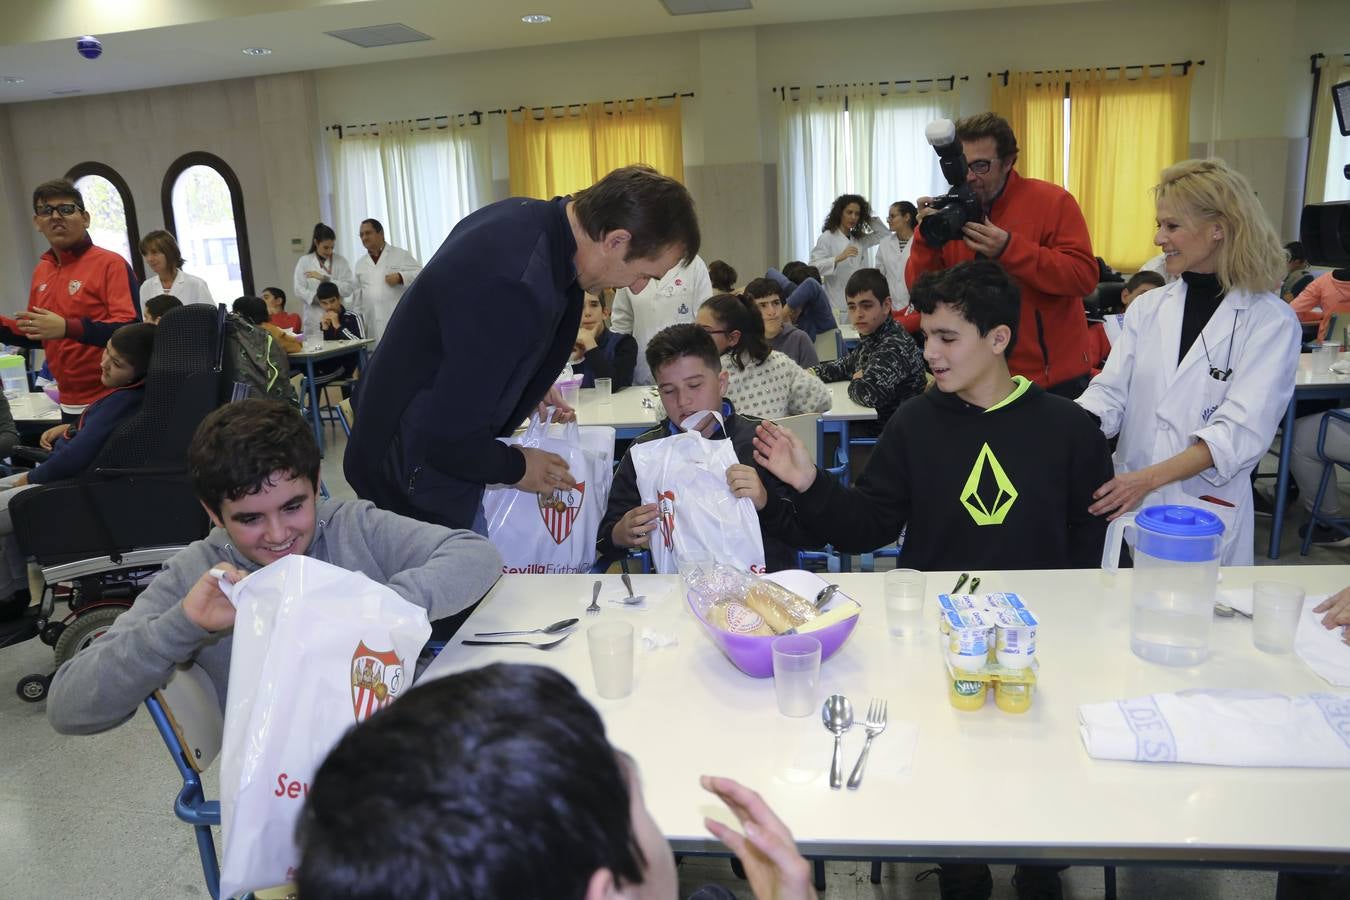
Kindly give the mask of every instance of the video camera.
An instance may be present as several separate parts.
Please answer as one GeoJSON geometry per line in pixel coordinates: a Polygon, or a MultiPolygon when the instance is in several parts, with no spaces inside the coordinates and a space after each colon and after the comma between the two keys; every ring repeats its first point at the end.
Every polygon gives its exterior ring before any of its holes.
{"type": "Polygon", "coordinates": [[[967,183],[968,166],[952,120],[940,119],[932,122],[926,127],[925,136],[939,156],[942,173],[952,188],[948,193],[931,200],[929,207],[938,211],[924,217],[919,225],[919,232],[929,245],[939,248],[949,241],[961,238],[964,225],[968,222],[983,222],[985,215],[981,202],[967,183]]]}

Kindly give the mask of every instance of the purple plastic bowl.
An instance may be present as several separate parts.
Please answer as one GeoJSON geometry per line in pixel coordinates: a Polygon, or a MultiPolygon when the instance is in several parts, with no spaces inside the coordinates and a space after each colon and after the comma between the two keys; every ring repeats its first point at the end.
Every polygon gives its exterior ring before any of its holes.
{"type": "MultiPolygon", "coordinates": [[[[690,591],[686,597],[691,610],[715,643],[735,666],[747,675],[757,678],[767,678],[773,676],[772,643],[776,636],[748,635],[737,635],[721,630],[704,619],[699,613],[694,592],[690,591]]],[[[827,660],[840,649],[856,626],[861,609],[859,613],[819,630],[808,633],[821,641],[822,661],[827,660]]]]}
{"type": "Polygon", "coordinates": [[[54,403],[59,403],[59,385],[44,385],[43,390],[47,397],[54,403]]]}

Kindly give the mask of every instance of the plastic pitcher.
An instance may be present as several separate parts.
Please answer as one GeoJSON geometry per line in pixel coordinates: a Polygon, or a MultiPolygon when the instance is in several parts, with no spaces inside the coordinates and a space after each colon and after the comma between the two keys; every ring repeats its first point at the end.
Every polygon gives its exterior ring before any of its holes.
{"type": "Polygon", "coordinates": [[[0,381],[3,385],[3,390],[6,396],[12,399],[28,391],[28,385],[25,361],[22,356],[14,354],[0,354],[0,381]]]}
{"type": "Polygon", "coordinates": [[[1156,505],[1116,518],[1108,529],[1103,556],[1102,569],[1112,572],[1118,571],[1120,542],[1123,536],[1132,547],[1134,562],[1131,602],[1130,636],[1132,652],[1144,659],[1162,664],[1183,666],[1200,664],[1208,655],[1224,523],[1213,513],[1183,505],[1156,505]]]}

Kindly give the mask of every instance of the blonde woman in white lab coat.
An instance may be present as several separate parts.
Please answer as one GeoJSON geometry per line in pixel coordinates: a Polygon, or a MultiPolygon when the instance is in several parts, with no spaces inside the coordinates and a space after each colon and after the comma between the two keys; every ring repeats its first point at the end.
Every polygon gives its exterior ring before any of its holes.
{"type": "Polygon", "coordinates": [[[1222,565],[1253,564],[1253,516],[1250,472],[1269,447],[1293,390],[1300,345],[1300,327],[1289,307],[1270,291],[1285,267],[1282,248],[1247,180],[1220,160],[1187,160],[1165,170],[1156,191],[1158,230],[1154,240],[1164,253],[1167,272],[1180,278],[1133,301],[1126,311],[1123,331],[1104,367],[1077,402],[1100,420],[1104,434],[1121,437],[1114,457],[1116,476],[1096,492],[1091,512],[1113,518],[1139,507],[1161,503],[1189,505],[1215,513],[1225,524],[1222,565]]]}
{"type": "Polygon", "coordinates": [[[851,275],[860,268],[872,267],[868,252],[890,234],[886,224],[873,215],[868,201],[858,194],[843,194],[835,200],[822,228],[822,233],[810,255],[810,265],[818,269],[823,279],[823,284],[837,321],[848,322],[845,288],[851,275]]]}

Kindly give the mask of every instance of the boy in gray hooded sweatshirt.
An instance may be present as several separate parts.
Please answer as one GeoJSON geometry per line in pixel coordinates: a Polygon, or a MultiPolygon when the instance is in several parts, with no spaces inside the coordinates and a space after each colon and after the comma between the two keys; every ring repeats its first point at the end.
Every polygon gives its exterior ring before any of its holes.
{"type": "Polygon", "coordinates": [[[455,614],[479,600],[500,575],[502,560],[491,544],[473,532],[424,523],[376,508],[370,501],[318,500],[320,457],[312,431],[297,411],[275,400],[250,399],[218,408],[200,424],[187,455],[196,493],[215,527],[207,537],[182,550],[102,637],[60,667],[53,679],[48,701],[48,719],[59,733],[97,733],[128,720],[145,698],[166,683],[177,664],[199,663],[213,681],[222,710],[225,706],[235,610],[209,570],[221,569],[230,583],[288,554],[303,554],[367,576],[427,610],[432,621],[455,614]]]}

